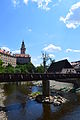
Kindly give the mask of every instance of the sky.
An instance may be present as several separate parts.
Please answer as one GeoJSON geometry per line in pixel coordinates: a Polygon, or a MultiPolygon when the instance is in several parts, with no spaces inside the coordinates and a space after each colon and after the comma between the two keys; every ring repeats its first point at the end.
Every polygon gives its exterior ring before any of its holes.
{"type": "Polygon", "coordinates": [[[78,0],[1,0],[0,3],[0,48],[3,49],[11,51],[13,53],[19,53],[22,41],[24,40],[26,48],[26,54],[30,54],[32,63],[37,66],[37,65],[42,64],[42,53],[46,53],[47,54],[53,59],[56,61],[64,59],[68,59],[70,62],[80,60],[80,1],[78,0]]]}

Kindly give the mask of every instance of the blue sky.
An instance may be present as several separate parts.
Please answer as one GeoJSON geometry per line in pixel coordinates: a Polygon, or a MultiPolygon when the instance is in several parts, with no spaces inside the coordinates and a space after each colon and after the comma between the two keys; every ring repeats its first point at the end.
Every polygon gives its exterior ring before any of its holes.
{"type": "Polygon", "coordinates": [[[0,4],[0,47],[3,49],[9,50],[14,53],[19,52],[19,48],[20,50],[22,40],[24,40],[26,46],[27,52],[26,50],[26,54],[30,54],[32,59],[32,63],[36,65],[38,65],[42,63],[41,54],[42,51],[46,52],[52,59],[59,60],[67,58],[69,61],[73,61],[80,60],[80,1],[78,0],[2,0],[0,4]]]}

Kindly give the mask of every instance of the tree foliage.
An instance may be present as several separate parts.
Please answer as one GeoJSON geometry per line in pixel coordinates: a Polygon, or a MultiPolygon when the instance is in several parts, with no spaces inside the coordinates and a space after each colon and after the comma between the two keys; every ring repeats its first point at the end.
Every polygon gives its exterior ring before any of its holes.
{"type": "Polygon", "coordinates": [[[36,68],[36,72],[39,73],[44,73],[44,69],[43,65],[38,66],[36,68]]]}
{"type": "Polygon", "coordinates": [[[0,73],[4,73],[4,69],[2,60],[0,58],[0,73]]]}
{"type": "Polygon", "coordinates": [[[11,64],[7,64],[9,65],[4,67],[3,64],[3,63],[0,59],[0,73],[44,73],[44,69],[43,65],[38,66],[36,67],[30,62],[26,64],[22,65],[16,65],[15,69],[11,64]]]}
{"type": "Polygon", "coordinates": [[[5,67],[4,72],[7,73],[14,73],[14,69],[15,69],[11,64],[7,64],[9,65],[5,67]]]}
{"type": "Polygon", "coordinates": [[[3,64],[3,63],[1,59],[0,60],[0,68],[3,64]]]}
{"type": "Polygon", "coordinates": [[[18,65],[14,68],[11,64],[7,64],[9,65],[4,67],[2,61],[0,59],[0,73],[32,73],[36,72],[36,68],[31,62],[23,65],[18,65]]]}
{"type": "Polygon", "coordinates": [[[34,73],[36,70],[35,66],[30,62],[29,63],[22,65],[18,65],[16,66],[15,71],[16,73],[18,71],[20,73],[34,73]]]}

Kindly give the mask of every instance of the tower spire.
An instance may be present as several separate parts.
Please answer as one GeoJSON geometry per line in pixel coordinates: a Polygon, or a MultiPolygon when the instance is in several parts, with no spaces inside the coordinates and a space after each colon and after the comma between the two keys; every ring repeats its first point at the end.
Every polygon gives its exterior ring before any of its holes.
{"type": "Polygon", "coordinates": [[[21,46],[21,54],[25,54],[26,49],[25,46],[24,41],[23,39],[21,46]]]}

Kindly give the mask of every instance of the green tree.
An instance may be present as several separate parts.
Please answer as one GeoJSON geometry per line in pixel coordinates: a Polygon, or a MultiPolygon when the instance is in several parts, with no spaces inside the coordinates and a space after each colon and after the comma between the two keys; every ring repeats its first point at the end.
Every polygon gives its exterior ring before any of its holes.
{"type": "Polygon", "coordinates": [[[9,63],[7,67],[6,65],[4,72],[7,73],[14,73],[14,67],[10,64],[9,63]]]}
{"type": "Polygon", "coordinates": [[[38,66],[36,68],[36,72],[39,73],[44,73],[44,69],[43,65],[38,66]]]}
{"type": "Polygon", "coordinates": [[[6,69],[4,69],[2,60],[0,58],[0,73],[4,73],[4,70],[6,69]]]}
{"type": "Polygon", "coordinates": [[[0,58],[0,66],[4,65],[3,64],[2,60],[0,58]]]}
{"type": "Polygon", "coordinates": [[[30,62],[27,64],[26,65],[28,72],[33,73],[37,70],[36,69],[34,65],[30,62]]]}
{"type": "Polygon", "coordinates": [[[22,65],[17,65],[15,69],[15,72],[24,73],[32,73],[36,71],[34,70],[36,70],[34,65],[30,62],[31,63],[29,63],[22,65]],[[18,71],[17,72],[17,70],[18,70],[18,71]]]}
{"type": "Polygon", "coordinates": [[[21,73],[21,72],[20,68],[15,68],[14,71],[14,73],[21,73]]]}

